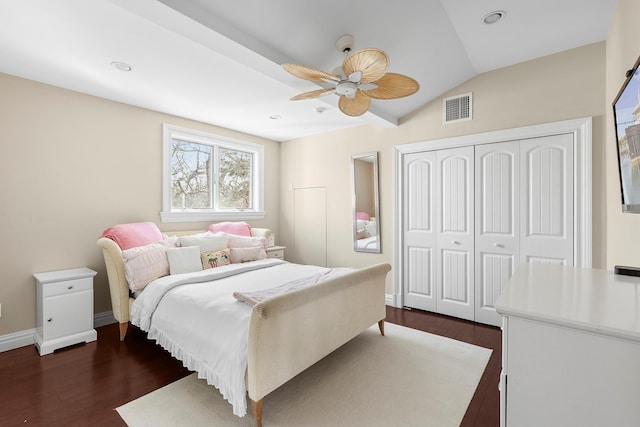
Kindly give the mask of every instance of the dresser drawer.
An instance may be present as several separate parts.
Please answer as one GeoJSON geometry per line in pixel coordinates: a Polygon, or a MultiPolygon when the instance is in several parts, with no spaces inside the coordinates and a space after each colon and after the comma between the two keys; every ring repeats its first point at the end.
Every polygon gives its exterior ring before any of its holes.
{"type": "Polygon", "coordinates": [[[89,290],[93,290],[93,278],[80,278],[82,279],[68,280],[54,283],[50,283],[44,284],[42,290],[44,298],[59,295],[67,294],[75,292],[89,290]]]}

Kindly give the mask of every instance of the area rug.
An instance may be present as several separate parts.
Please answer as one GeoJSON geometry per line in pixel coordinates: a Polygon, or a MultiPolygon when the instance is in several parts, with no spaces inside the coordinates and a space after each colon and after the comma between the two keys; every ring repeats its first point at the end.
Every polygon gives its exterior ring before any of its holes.
{"type": "MultiPolygon", "coordinates": [[[[397,325],[385,323],[385,336],[380,336],[377,324],[264,398],[263,423],[264,427],[289,426],[459,426],[491,354],[491,350],[397,325]]],[[[193,374],[117,408],[118,412],[129,427],[156,426],[255,426],[251,412],[241,419],[233,415],[230,404],[223,399],[217,390],[193,374]]]]}

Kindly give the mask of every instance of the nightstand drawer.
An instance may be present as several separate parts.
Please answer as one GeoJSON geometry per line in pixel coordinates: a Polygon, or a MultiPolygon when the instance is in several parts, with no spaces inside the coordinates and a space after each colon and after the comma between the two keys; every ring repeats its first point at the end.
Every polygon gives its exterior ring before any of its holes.
{"type": "Polygon", "coordinates": [[[269,258],[273,258],[284,259],[284,249],[279,249],[277,250],[271,250],[267,252],[269,258]]]}
{"type": "Polygon", "coordinates": [[[53,283],[49,283],[43,286],[43,297],[45,298],[53,296],[88,290],[93,290],[93,278],[81,278],[83,279],[68,280],[61,282],[53,283]]]}

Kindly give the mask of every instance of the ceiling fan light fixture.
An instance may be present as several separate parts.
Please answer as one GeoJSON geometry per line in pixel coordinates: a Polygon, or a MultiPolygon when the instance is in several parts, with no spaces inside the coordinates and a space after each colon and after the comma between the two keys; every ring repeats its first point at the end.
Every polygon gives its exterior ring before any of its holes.
{"type": "Polygon", "coordinates": [[[496,10],[498,11],[494,11],[487,14],[483,17],[483,23],[484,23],[488,25],[494,24],[500,21],[506,17],[506,12],[502,10],[496,10]]]}
{"type": "Polygon", "coordinates": [[[355,117],[364,114],[368,110],[372,99],[395,99],[411,95],[419,90],[419,85],[417,81],[407,76],[396,73],[388,73],[389,58],[384,51],[374,48],[365,48],[350,54],[353,36],[342,36],[336,43],[337,49],[346,54],[341,67],[334,68],[333,74],[302,65],[296,64],[281,64],[285,70],[296,77],[311,81],[330,85],[330,87],[323,86],[323,88],[301,93],[292,97],[293,101],[312,99],[331,94],[339,95],[338,107],[344,114],[355,117]]]}
{"type": "Polygon", "coordinates": [[[356,83],[349,81],[343,81],[339,83],[338,83],[335,89],[336,93],[339,95],[343,95],[351,98],[354,96],[358,86],[357,83],[356,83]]]}

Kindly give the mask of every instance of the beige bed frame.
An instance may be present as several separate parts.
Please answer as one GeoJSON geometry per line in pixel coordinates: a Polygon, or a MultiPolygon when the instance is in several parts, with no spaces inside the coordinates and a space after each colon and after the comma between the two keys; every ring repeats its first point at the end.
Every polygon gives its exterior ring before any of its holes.
{"type": "MultiPolygon", "coordinates": [[[[262,426],[262,412],[263,398],[268,394],[373,325],[378,323],[382,335],[384,335],[384,320],[386,316],[385,297],[385,278],[391,267],[388,263],[384,263],[358,270],[335,279],[266,300],[255,305],[251,315],[248,339],[248,364],[246,376],[247,389],[257,426],[262,426]]],[[[113,313],[120,326],[120,341],[124,340],[128,328],[130,307],[133,301],[129,296],[129,288],[125,276],[120,247],[110,239],[100,238],[97,245],[102,248],[109,282],[113,313]]],[[[266,236],[271,233],[268,229],[252,228],[253,236],[266,236]]],[[[199,231],[171,232],[172,235],[188,235],[199,231]]]]}

